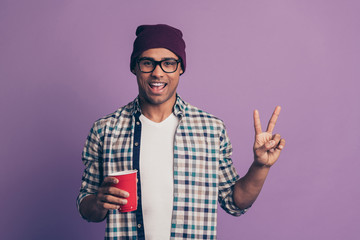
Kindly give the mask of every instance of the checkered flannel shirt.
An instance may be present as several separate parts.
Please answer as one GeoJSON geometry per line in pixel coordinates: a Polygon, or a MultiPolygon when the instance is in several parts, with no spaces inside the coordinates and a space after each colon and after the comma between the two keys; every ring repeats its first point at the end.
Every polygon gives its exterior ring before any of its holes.
{"type": "MultiPolygon", "coordinates": [[[[170,239],[216,239],[217,209],[217,201],[227,213],[236,216],[243,214],[247,210],[236,208],[232,197],[234,182],[240,178],[233,167],[231,158],[232,148],[223,123],[221,120],[185,102],[178,96],[172,112],[180,119],[174,138],[174,162],[173,166],[174,186],[173,211],[172,216],[170,239]]],[[[112,172],[138,168],[141,131],[141,123],[138,118],[141,113],[138,97],[134,101],[103,118],[95,122],[86,141],[82,156],[85,167],[80,192],[76,202],[78,207],[84,197],[96,193],[100,185],[102,176],[106,176],[112,172]]],[[[140,199],[137,212],[120,213],[116,210],[109,210],[106,223],[105,239],[144,239],[144,226],[142,221],[141,194],[141,189],[138,193],[140,199]]]]}

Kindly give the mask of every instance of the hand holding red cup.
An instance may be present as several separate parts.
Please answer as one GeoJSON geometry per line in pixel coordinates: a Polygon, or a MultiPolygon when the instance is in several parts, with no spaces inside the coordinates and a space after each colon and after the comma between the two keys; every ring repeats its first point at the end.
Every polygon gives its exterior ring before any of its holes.
{"type": "Polygon", "coordinates": [[[137,170],[129,170],[125,171],[115,172],[108,175],[108,176],[117,178],[119,182],[115,184],[115,183],[110,186],[112,186],[125,191],[129,193],[129,197],[126,198],[127,202],[126,204],[120,206],[119,211],[120,212],[128,212],[135,211],[137,208],[137,170]]]}

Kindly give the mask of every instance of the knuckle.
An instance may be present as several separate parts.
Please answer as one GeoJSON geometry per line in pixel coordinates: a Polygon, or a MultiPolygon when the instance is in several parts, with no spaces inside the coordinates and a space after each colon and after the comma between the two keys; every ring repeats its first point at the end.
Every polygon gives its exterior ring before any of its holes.
{"type": "Polygon", "coordinates": [[[98,207],[105,209],[106,207],[106,203],[102,202],[99,202],[97,203],[98,207]]]}
{"type": "Polygon", "coordinates": [[[98,194],[103,194],[107,192],[107,187],[105,186],[101,186],[98,191],[98,194]]]}
{"type": "Polygon", "coordinates": [[[95,196],[98,198],[102,196],[103,194],[104,193],[100,190],[102,189],[99,189],[95,196]]]}
{"type": "Polygon", "coordinates": [[[110,195],[105,195],[103,199],[103,202],[109,203],[112,202],[112,198],[114,198],[110,195]]]}

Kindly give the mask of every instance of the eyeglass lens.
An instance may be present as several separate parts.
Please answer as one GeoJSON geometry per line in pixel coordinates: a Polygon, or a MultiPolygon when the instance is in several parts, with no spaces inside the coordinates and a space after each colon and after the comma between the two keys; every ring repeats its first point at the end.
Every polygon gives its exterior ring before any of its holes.
{"type": "Polygon", "coordinates": [[[141,59],[137,62],[139,63],[140,70],[145,73],[153,72],[157,65],[160,65],[161,69],[165,72],[167,73],[171,73],[176,71],[178,66],[178,61],[174,59],[168,59],[160,61],[155,61],[151,59],[141,59]]]}

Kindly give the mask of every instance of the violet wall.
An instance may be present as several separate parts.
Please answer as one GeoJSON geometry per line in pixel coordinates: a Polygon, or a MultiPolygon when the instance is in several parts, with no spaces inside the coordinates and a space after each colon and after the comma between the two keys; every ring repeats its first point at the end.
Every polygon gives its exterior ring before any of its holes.
{"type": "Polygon", "coordinates": [[[359,1],[324,0],[224,1],[131,1],[109,0],[19,1],[1,0],[0,5],[0,61],[1,165],[0,169],[1,195],[0,239],[103,239],[104,224],[88,223],[81,219],[74,205],[80,184],[82,171],[81,151],[92,122],[134,99],[137,93],[135,77],[129,72],[129,60],[136,27],[141,24],[166,23],[182,29],[187,44],[188,64],[186,73],[182,76],[178,92],[184,99],[224,119],[234,147],[234,163],[240,175],[244,175],[252,160],[252,146],[253,140],[252,109],[259,109],[264,129],[275,105],[283,107],[276,129],[288,142],[278,162],[272,169],[262,192],[251,210],[241,218],[234,218],[219,210],[218,239],[272,239],[276,240],[329,239],[358,239],[360,220],[359,198],[360,140],[360,98],[358,92],[360,88],[360,5],[359,1]]]}

